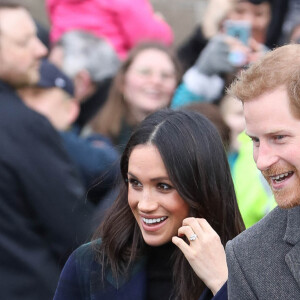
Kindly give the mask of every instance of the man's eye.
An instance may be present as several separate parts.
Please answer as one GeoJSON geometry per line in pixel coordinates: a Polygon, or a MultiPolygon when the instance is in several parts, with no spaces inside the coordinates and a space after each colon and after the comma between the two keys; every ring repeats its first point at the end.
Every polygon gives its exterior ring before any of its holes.
{"type": "Polygon", "coordinates": [[[259,146],[259,142],[260,142],[258,138],[254,137],[250,137],[253,143],[253,146],[258,147],[259,146]]]}
{"type": "Polygon", "coordinates": [[[281,140],[286,137],[283,135],[277,135],[273,138],[276,140],[281,140]]]}
{"type": "Polygon", "coordinates": [[[251,137],[252,142],[257,143],[259,142],[259,139],[254,137],[251,137]]]}
{"type": "Polygon", "coordinates": [[[15,41],[15,45],[16,44],[21,47],[26,47],[30,45],[32,45],[30,44],[34,41],[34,37],[30,37],[30,38],[27,37],[26,39],[22,39],[22,40],[15,41]]]}

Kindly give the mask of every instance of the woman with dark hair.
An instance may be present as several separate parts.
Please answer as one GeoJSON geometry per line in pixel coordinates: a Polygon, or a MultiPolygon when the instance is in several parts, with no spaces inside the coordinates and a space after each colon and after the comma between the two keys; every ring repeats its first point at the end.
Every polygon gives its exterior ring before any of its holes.
{"type": "Polygon", "coordinates": [[[132,132],[139,123],[148,115],[159,109],[164,108],[169,106],[175,90],[181,78],[180,65],[175,53],[168,47],[162,44],[155,42],[143,42],[132,49],[127,58],[122,64],[113,81],[110,89],[108,98],[103,106],[91,121],[89,125],[93,132],[101,134],[109,138],[122,154],[122,152],[132,132]]]}
{"type": "Polygon", "coordinates": [[[215,127],[203,116],[193,111],[174,111],[167,109],[156,112],[147,117],[133,133],[123,153],[120,164],[122,177],[120,194],[107,213],[92,242],[82,246],[71,255],[63,270],[54,300],[101,299],[178,299],[182,300],[205,299],[227,299],[226,290],[227,270],[224,247],[225,243],[243,230],[243,223],[237,205],[233,185],[225,151],[220,137],[215,127]]]}

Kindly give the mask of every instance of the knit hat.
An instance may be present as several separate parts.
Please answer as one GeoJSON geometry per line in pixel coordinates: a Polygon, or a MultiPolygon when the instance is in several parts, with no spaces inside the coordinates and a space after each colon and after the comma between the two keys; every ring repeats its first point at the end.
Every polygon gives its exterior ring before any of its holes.
{"type": "Polygon", "coordinates": [[[72,80],[53,64],[48,61],[49,60],[43,59],[41,63],[40,70],[40,79],[38,83],[37,84],[38,87],[47,88],[56,87],[61,89],[68,93],[70,96],[74,96],[74,86],[72,80]]]}

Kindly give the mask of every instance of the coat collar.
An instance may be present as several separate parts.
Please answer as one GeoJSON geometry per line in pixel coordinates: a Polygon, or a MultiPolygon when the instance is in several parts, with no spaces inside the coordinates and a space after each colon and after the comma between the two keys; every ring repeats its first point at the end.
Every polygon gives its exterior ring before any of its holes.
{"type": "Polygon", "coordinates": [[[295,245],[300,241],[300,206],[297,206],[287,211],[287,225],[285,234],[284,239],[284,241],[290,244],[295,245]]]}
{"type": "Polygon", "coordinates": [[[146,275],[145,264],[146,260],[142,258],[135,263],[126,278],[118,277],[118,283],[109,270],[105,271],[105,284],[103,285],[101,274],[101,269],[98,263],[94,263],[92,270],[88,279],[89,285],[89,290],[87,294],[89,295],[89,299],[94,300],[124,300],[141,299],[145,299],[146,287],[146,275]]]}
{"type": "MultiPolygon", "coordinates": [[[[117,282],[113,275],[111,270],[107,270],[105,274],[107,275],[105,277],[108,282],[117,289],[121,288],[125,285],[128,280],[128,278],[119,278],[119,281],[117,282]]],[[[145,257],[141,257],[132,267],[129,271],[128,277],[131,278],[135,276],[135,275],[143,270],[144,270],[146,263],[146,259],[145,257]]]]}
{"type": "Polygon", "coordinates": [[[15,92],[14,88],[9,85],[0,79],[0,91],[4,91],[15,92]]]}
{"type": "Polygon", "coordinates": [[[296,207],[288,210],[287,215],[287,225],[285,235],[283,240],[293,246],[290,251],[286,254],[285,259],[286,262],[294,278],[300,287],[300,206],[296,207]]]}

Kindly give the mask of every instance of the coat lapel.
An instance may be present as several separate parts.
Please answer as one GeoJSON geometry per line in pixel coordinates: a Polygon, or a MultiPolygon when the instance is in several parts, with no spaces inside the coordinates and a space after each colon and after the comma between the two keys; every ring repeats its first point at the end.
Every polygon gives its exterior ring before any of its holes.
{"type": "Polygon", "coordinates": [[[105,271],[105,287],[101,279],[101,273],[98,265],[96,265],[96,269],[91,272],[90,285],[90,291],[89,295],[91,300],[127,300],[138,299],[140,300],[145,299],[146,287],[146,270],[145,268],[146,260],[143,258],[134,264],[134,265],[129,274],[128,278],[119,278],[118,283],[113,276],[110,270],[105,271]]]}
{"type": "Polygon", "coordinates": [[[146,272],[145,268],[143,268],[130,277],[130,280],[121,286],[118,291],[117,295],[116,300],[128,300],[139,299],[141,300],[146,299],[146,272]]]}
{"type": "Polygon", "coordinates": [[[298,206],[289,210],[288,209],[287,218],[287,225],[286,232],[284,237],[284,241],[293,246],[291,250],[286,254],[285,260],[293,276],[300,287],[300,206],[298,206]]]}
{"type": "Polygon", "coordinates": [[[146,259],[142,258],[137,262],[135,263],[129,274],[129,278],[125,279],[120,278],[118,284],[111,274],[108,271],[106,280],[116,289],[116,297],[113,299],[120,300],[145,299],[146,285],[146,269],[145,271],[146,259]]]}

